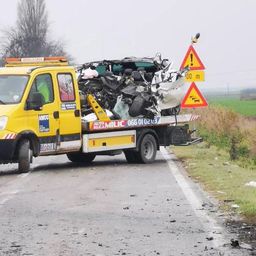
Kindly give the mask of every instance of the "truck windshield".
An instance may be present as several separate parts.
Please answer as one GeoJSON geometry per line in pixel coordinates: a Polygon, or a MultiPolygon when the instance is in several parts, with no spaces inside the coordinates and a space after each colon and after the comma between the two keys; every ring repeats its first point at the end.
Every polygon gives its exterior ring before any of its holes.
{"type": "Polygon", "coordinates": [[[25,88],[28,80],[28,76],[22,75],[0,75],[0,104],[16,104],[20,102],[25,88]]]}

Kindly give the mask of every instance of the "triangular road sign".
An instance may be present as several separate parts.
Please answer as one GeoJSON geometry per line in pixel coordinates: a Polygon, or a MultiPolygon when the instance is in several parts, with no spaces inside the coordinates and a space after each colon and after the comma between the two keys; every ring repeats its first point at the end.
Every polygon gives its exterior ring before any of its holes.
{"type": "Polygon", "coordinates": [[[193,82],[190,87],[183,100],[181,104],[181,107],[184,108],[189,108],[204,107],[208,106],[208,104],[205,99],[202,95],[201,93],[194,82],[193,82]]]}
{"type": "Polygon", "coordinates": [[[186,67],[187,66],[189,66],[190,70],[204,70],[205,68],[203,64],[195,50],[193,46],[191,45],[188,50],[182,63],[180,69],[182,69],[186,67]]]}

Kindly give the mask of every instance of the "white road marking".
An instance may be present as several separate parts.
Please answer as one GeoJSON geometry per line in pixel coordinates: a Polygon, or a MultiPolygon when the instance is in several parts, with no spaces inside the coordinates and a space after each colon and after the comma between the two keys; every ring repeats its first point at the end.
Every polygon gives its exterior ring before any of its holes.
{"type": "Polygon", "coordinates": [[[212,241],[214,245],[218,249],[224,245],[226,241],[223,236],[224,230],[217,222],[214,218],[208,215],[206,211],[202,210],[202,206],[203,202],[198,198],[188,182],[179,170],[173,159],[170,154],[165,148],[161,147],[160,151],[167,162],[171,172],[182,190],[184,194],[191,206],[196,215],[205,228],[207,232],[209,237],[213,237],[214,239],[212,241]]]}

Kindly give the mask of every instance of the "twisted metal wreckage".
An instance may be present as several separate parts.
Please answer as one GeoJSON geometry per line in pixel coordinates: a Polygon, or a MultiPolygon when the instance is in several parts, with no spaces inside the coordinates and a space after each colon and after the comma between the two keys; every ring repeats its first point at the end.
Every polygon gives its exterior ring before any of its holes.
{"type": "Polygon", "coordinates": [[[92,94],[102,108],[105,109],[108,115],[116,119],[128,119],[136,117],[143,117],[151,119],[157,116],[164,116],[177,115],[180,111],[180,105],[185,93],[183,86],[185,82],[184,78],[189,68],[187,67],[182,70],[176,70],[172,69],[172,62],[161,58],[161,54],[157,53],[155,57],[151,58],[143,58],[129,57],[119,60],[107,60],[85,63],[77,68],[78,81],[82,105],[82,111],[83,117],[88,121],[92,121],[96,119],[95,115],[92,111],[86,100],[86,95],[92,94]]]}

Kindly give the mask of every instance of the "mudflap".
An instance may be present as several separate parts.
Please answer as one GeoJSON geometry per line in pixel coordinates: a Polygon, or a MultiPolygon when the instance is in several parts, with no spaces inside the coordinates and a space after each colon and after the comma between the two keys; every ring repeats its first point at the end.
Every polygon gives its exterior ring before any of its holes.
{"type": "Polygon", "coordinates": [[[189,126],[187,125],[183,125],[185,126],[181,126],[169,127],[169,141],[170,145],[181,146],[186,146],[202,142],[202,138],[198,137],[192,137],[192,134],[194,134],[196,130],[189,130],[189,126]]]}

